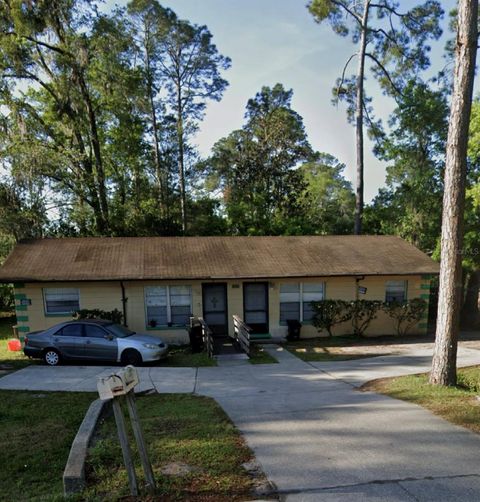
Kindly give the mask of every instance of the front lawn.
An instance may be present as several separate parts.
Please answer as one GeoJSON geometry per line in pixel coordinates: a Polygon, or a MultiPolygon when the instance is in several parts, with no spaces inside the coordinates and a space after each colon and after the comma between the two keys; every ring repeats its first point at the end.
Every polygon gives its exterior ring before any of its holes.
{"type": "MultiPolygon", "coordinates": [[[[254,480],[241,465],[253,458],[242,437],[223,411],[213,399],[191,395],[165,394],[139,397],[137,403],[146,441],[158,488],[155,500],[228,501],[253,499],[252,486],[266,482],[261,472],[254,480]]],[[[72,442],[90,404],[98,395],[91,393],[0,391],[0,472],[1,500],[63,500],[62,476],[72,442]]],[[[118,500],[128,496],[129,490],[113,416],[107,416],[101,425],[88,458],[87,471],[88,489],[78,500],[118,500]]],[[[140,488],[142,484],[140,461],[135,458],[140,488]]]]}
{"type": "Polygon", "coordinates": [[[250,355],[249,360],[250,364],[274,364],[279,362],[272,356],[262,347],[256,344],[252,344],[250,347],[250,355]]]}
{"type": "Polygon", "coordinates": [[[209,358],[206,352],[192,353],[191,349],[189,345],[178,345],[180,346],[170,345],[169,350],[168,357],[158,363],[159,366],[176,367],[193,367],[216,366],[216,362],[215,359],[209,358]]]}
{"type": "MultiPolygon", "coordinates": [[[[220,407],[212,399],[198,396],[177,394],[165,394],[139,397],[137,403],[148,450],[157,484],[157,492],[153,500],[226,501],[251,499],[252,479],[241,466],[252,459],[252,454],[237,430],[220,407]]],[[[118,500],[128,496],[129,491],[127,477],[117,436],[114,419],[111,415],[101,425],[96,443],[90,450],[87,467],[89,486],[84,494],[86,499],[105,500],[118,500]]],[[[141,463],[135,458],[140,487],[143,486],[141,463]]]]}
{"type": "Polygon", "coordinates": [[[23,354],[23,351],[13,352],[8,350],[7,346],[8,340],[13,339],[13,333],[12,326],[15,324],[16,318],[14,314],[1,312],[0,315],[0,377],[3,373],[2,369],[4,368],[7,370],[14,370],[22,368],[32,363],[32,361],[23,354]]]}
{"type": "Polygon", "coordinates": [[[372,391],[417,404],[428,409],[437,415],[453,423],[480,433],[480,403],[478,399],[480,392],[480,366],[475,366],[458,370],[458,385],[454,387],[433,386],[428,384],[428,374],[423,374],[375,380],[364,385],[361,390],[372,391]]]}
{"type": "Polygon", "coordinates": [[[61,499],[63,494],[62,475],[73,439],[89,405],[96,398],[96,394],[80,393],[5,391],[1,390],[0,395],[0,477],[1,494],[0,499],[4,501],[61,499]]]}

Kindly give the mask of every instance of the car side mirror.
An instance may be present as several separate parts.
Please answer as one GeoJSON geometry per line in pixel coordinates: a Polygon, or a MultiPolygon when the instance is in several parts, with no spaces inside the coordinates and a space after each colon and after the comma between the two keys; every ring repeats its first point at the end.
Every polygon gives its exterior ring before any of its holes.
{"type": "Polygon", "coordinates": [[[114,338],[114,336],[110,334],[108,334],[104,336],[104,338],[110,341],[112,341],[114,338]]]}

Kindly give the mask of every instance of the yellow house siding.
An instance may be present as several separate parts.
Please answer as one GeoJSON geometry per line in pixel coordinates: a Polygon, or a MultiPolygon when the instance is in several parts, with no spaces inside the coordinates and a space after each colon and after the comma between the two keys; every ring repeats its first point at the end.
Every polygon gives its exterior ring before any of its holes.
{"type": "Polygon", "coordinates": [[[177,327],[164,327],[152,328],[148,326],[148,320],[146,319],[145,292],[146,287],[183,285],[182,286],[191,286],[192,296],[192,311],[194,316],[202,316],[202,294],[201,283],[197,281],[133,281],[124,283],[125,289],[125,295],[127,299],[127,323],[129,328],[135,331],[142,332],[148,331],[149,334],[159,337],[169,343],[184,343],[188,342],[188,333],[185,328],[177,327]]]}
{"type": "MultiPolygon", "coordinates": [[[[16,305],[17,318],[25,316],[28,317],[28,321],[20,321],[18,326],[29,327],[30,331],[45,329],[60,322],[70,320],[72,316],[49,315],[45,314],[43,290],[47,288],[74,288],[79,290],[79,300],[81,309],[93,309],[112,310],[116,308],[122,311],[121,293],[120,282],[102,282],[88,283],[75,282],[71,283],[31,283],[25,284],[25,287],[20,289],[15,288],[15,292],[21,292],[32,302],[25,310],[19,311],[16,305]]],[[[21,303],[17,299],[16,304],[21,303]]]]}
{"type": "Polygon", "coordinates": [[[229,327],[229,333],[233,333],[234,329],[233,322],[233,315],[237,315],[243,318],[243,283],[240,281],[227,281],[227,311],[229,327]]]}
{"type": "MultiPolygon", "coordinates": [[[[288,327],[280,325],[280,284],[289,283],[314,283],[323,282],[325,286],[325,299],[340,299],[348,301],[356,300],[356,293],[357,281],[355,277],[329,277],[325,278],[305,279],[278,279],[275,283],[275,287],[270,289],[270,303],[271,307],[270,318],[271,333],[275,336],[286,336],[288,327]]],[[[386,285],[388,281],[402,280],[407,281],[407,299],[422,297],[426,290],[421,287],[427,281],[419,276],[370,276],[358,281],[358,285],[368,288],[366,294],[359,294],[357,299],[385,301],[386,285]]],[[[393,320],[383,312],[379,312],[377,317],[368,328],[367,335],[375,336],[389,334],[394,334],[394,327],[393,320]]],[[[315,327],[308,323],[304,323],[301,332],[301,337],[327,336],[326,332],[319,333],[315,327]]],[[[350,334],[352,330],[351,321],[333,327],[334,334],[339,335],[350,334]]],[[[424,334],[426,330],[426,321],[422,320],[418,325],[410,330],[410,334],[424,334]]]]}
{"type": "MultiPolygon", "coordinates": [[[[43,288],[78,288],[80,296],[80,305],[81,309],[122,310],[122,296],[121,283],[117,281],[107,282],[38,283],[15,284],[16,310],[20,331],[24,332],[45,329],[59,322],[69,320],[69,316],[45,316],[43,296],[43,288]]],[[[250,280],[218,281],[200,281],[124,281],[128,327],[133,330],[157,335],[169,343],[183,343],[188,341],[188,334],[185,328],[169,328],[161,327],[152,329],[147,326],[145,303],[145,290],[146,286],[179,285],[191,286],[192,294],[192,310],[194,316],[203,316],[202,293],[202,284],[216,282],[227,284],[227,302],[229,325],[229,332],[233,333],[232,315],[236,314],[243,317],[243,284],[250,280]]],[[[320,277],[318,278],[272,279],[268,282],[269,312],[269,331],[274,337],[287,335],[287,327],[280,324],[280,285],[284,283],[316,283],[323,282],[325,286],[325,298],[332,299],[355,300],[357,283],[354,277],[320,277]]],[[[358,295],[358,299],[377,300],[384,301],[386,282],[390,280],[403,280],[408,281],[407,293],[408,299],[422,297],[428,300],[430,277],[419,276],[390,276],[366,277],[358,282],[359,286],[367,287],[366,295],[358,295]]],[[[393,322],[385,313],[380,312],[377,319],[372,322],[366,334],[370,335],[393,334],[393,322]]],[[[301,333],[301,337],[311,337],[320,335],[312,325],[304,323],[301,333]]],[[[334,334],[347,334],[352,332],[351,322],[334,327],[334,334]]],[[[423,319],[411,333],[426,333],[426,319],[423,319]]]]}

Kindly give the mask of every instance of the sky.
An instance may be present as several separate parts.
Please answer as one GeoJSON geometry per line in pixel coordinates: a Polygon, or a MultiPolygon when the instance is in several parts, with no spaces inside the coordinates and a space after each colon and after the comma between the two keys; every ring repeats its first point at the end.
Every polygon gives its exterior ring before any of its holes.
{"type": "MultiPolygon", "coordinates": [[[[315,23],[305,6],[307,0],[164,0],[162,5],[173,9],[179,17],[197,24],[207,24],[220,53],[232,59],[232,66],[224,75],[230,84],[220,102],[209,103],[204,120],[194,141],[197,145],[201,155],[207,156],[215,142],[243,125],[246,102],[265,85],[272,86],[279,82],[293,90],[292,108],[302,116],[309,139],[314,149],[332,154],[347,166],[344,175],[354,184],[355,158],[355,130],[347,121],[344,105],[335,106],[331,104],[332,88],[346,61],[355,50],[349,39],[335,35],[328,24],[320,25],[315,23]]],[[[365,199],[370,202],[385,181],[385,164],[377,160],[370,151],[372,146],[367,139],[365,165],[365,199]]],[[[373,78],[368,78],[366,83],[368,92],[374,99],[373,103],[376,115],[384,119],[394,110],[392,100],[383,96],[375,85],[373,78]]],[[[443,53],[446,36],[432,44],[432,72],[436,72],[444,67],[443,53]]],[[[442,4],[446,13],[455,6],[456,0],[444,0],[442,4]]],[[[107,0],[107,8],[115,4],[125,5],[127,0],[107,0]]],[[[401,0],[402,9],[420,3],[409,0],[401,0]]],[[[447,24],[446,18],[443,22],[445,29],[447,24]]]]}

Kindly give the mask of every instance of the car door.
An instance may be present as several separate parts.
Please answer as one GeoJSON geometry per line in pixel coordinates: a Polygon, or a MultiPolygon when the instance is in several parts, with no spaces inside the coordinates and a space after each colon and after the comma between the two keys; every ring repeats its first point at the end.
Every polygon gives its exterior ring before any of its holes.
{"type": "Polygon", "coordinates": [[[52,335],[53,342],[55,346],[60,352],[62,356],[69,358],[81,358],[83,354],[83,326],[79,323],[72,323],[66,325],[61,329],[52,335]]]}
{"type": "Polygon", "coordinates": [[[100,326],[92,324],[84,324],[84,357],[90,359],[95,359],[107,361],[117,361],[118,345],[117,338],[100,326]]]}

